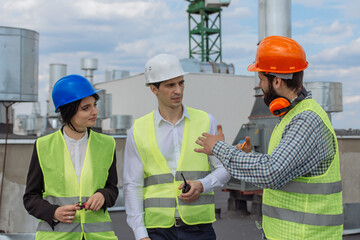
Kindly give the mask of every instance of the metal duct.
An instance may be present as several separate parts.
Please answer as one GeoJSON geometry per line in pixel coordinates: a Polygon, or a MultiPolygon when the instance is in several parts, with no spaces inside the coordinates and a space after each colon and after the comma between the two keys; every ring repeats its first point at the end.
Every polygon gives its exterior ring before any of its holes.
{"type": "Polygon", "coordinates": [[[206,8],[210,8],[227,7],[229,5],[231,0],[205,0],[205,6],[206,8]]]}
{"type": "Polygon", "coordinates": [[[67,65],[65,64],[50,64],[49,86],[49,90],[47,104],[47,117],[53,118],[57,118],[59,114],[57,113],[55,113],[55,109],[52,98],[52,93],[53,87],[58,80],[63,77],[66,76],[67,72],[67,65]]]}
{"type": "Polygon", "coordinates": [[[342,112],[343,110],[342,95],[342,83],[340,82],[304,82],[303,86],[304,84],[305,89],[312,92],[312,96],[314,100],[321,105],[321,106],[328,114],[329,119],[331,120],[331,112],[342,112]]]}
{"type": "Polygon", "coordinates": [[[233,64],[228,64],[224,62],[219,63],[215,62],[200,62],[199,60],[186,58],[187,59],[181,59],[180,62],[185,72],[198,73],[210,73],[231,74],[235,74],[235,69],[233,64]]]}
{"type": "Polygon", "coordinates": [[[0,27],[0,75],[0,101],[21,102],[32,102],[38,100],[38,42],[39,34],[35,31],[24,29],[5,27],[0,27]]]}
{"type": "MultiPolygon", "coordinates": [[[[6,133],[6,107],[0,101],[0,133],[6,133]]],[[[12,106],[8,107],[8,111],[9,125],[9,133],[13,133],[14,114],[14,111],[12,107],[10,107],[12,106]]]]}
{"type": "Polygon", "coordinates": [[[112,114],[112,94],[107,94],[105,90],[103,90],[97,93],[99,96],[100,97],[97,103],[98,113],[97,119],[103,119],[110,118],[112,114]]]}
{"type": "Polygon", "coordinates": [[[93,85],[93,71],[98,69],[98,60],[94,58],[82,58],[81,61],[81,69],[85,71],[85,78],[87,78],[93,85]]]}
{"type": "Polygon", "coordinates": [[[130,72],[126,70],[114,70],[109,69],[105,70],[105,80],[106,82],[118,79],[124,78],[130,76],[130,72]]]}
{"type": "MultiPolygon", "coordinates": [[[[6,109],[4,105],[0,102],[0,123],[4,123],[5,125],[6,121],[6,109]]],[[[12,108],[9,108],[9,112],[8,115],[9,119],[9,123],[13,123],[14,117],[14,112],[12,108]]]]}
{"type": "Polygon", "coordinates": [[[258,25],[259,30],[258,37],[259,42],[266,37],[274,35],[279,36],[283,36],[291,38],[291,0],[258,0],[258,21],[259,27],[258,25]]]}
{"type": "MultiPolygon", "coordinates": [[[[213,73],[230,74],[234,74],[234,65],[232,64],[227,64],[223,62],[218,63],[214,62],[209,62],[211,65],[213,69],[213,73]]],[[[203,64],[202,62],[201,65],[203,64]]]]}
{"type": "Polygon", "coordinates": [[[112,116],[111,117],[111,124],[110,122],[111,128],[114,132],[115,130],[115,134],[126,134],[127,129],[128,129],[131,127],[132,123],[132,116],[130,115],[114,115],[112,116]]]}

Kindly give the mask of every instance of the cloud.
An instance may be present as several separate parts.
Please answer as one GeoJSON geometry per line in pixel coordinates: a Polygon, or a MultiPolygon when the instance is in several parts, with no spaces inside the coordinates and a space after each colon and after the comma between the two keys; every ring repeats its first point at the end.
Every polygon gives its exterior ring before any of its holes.
{"type": "Polygon", "coordinates": [[[9,0],[4,2],[3,3],[3,8],[7,10],[17,10],[24,11],[29,10],[33,8],[37,5],[39,1],[37,0],[9,0]]]}
{"type": "Polygon", "coordinates": [[[339,9],[342,13],[342,14],[345,18],[356,19],[360,18],[359,12],[360,6],[360,1],[356,0],[352,0],[342,1],[339,0],[339,3],[334,6],[334,8],[339,9]]]}
{"type": "Polygon", "coordinates": [[[225,11],[225,15],[222,15],[228,18],[234,18],[234,17],[239,20],[242,19],[247,19],[253,17],[255,15],[253,11],[247,7],[239,7],[233,8],[231,7],[226,13],[225,11]]]}
{"type": "Polygon", "coordinates": [[[108,19],[106,20],[121,18],[127,18],[134,19],[141,15],[143,19],[151,19],[158,18],[165,19],[172,18],[168,7],[165,1],[107,1],[85,0],[78,0],[74,2],[74,7],[78,9],[80,18],[91,19],[108,19]]]}
{"type": "Polygon", "coordinates": [[[344,112],[332,113],[332,124],[335,129],[350,129],[348,128],[356,129],[360,129],[360,123],[358,119],[358,117],[360,113],[358,110],[348,109],[344,109],[344,112]]]}
{"type": "Polygon", "coordinates": [[[357,76],[360,74],[360,66],[356,67],[354,67],[342,68],[334,64],[330,65],[312,65],[307,71],[307,77],[316,78],[324,78],[322,77],[330,78],[328,77],[335,78],[339,78],[341,77],[343,79],[352,78],[354,75],[357,76]]]}
{"type": "Polygon", "coordinates": [[[167,1],[163,0],[134,0],[110,1],[80,0],[76,1],[68,0],[57,1],[35,0],[4,0],[3,6],[0,10],[2,18],[2,25],[7,25],[15,27],[27,28],[48,34],[50,33],[58,35],[61,33],[71,33],[75,35],[89,31],[105,32],[110,33],[115,29],[119,31],[128,29],[129,25],[133,28],[137,28],[154,21],[165,21],[177,18],[177,12],[173,13],[167,1]]]}
{"type": "Polygon", "coordinates": [[[314,18],[310,18],[312,19],[304,19],[297,21],[292,22],[292,27],[299,28],[305,28],[312,27],[316,24],[318,20],[314,18]]]}
{"type": "Polygon", "coordinates": [[[356,95],[358,96],[345,96],[343,99],[343,103],[346,104],[350,104],[359,103],[360,101],[360,95],[356,95]]]}
{"type": "Polygon", "coordinates": [[[344,65],[349,67],[354,66],[356,70],[358,65],[359,67],[360,51],[360,38],[358,38],[353,40],[348,43],[331,48],[326,49],[320,52],[315,54],[310,57],[311,62],[319,63],[323,63],[322,64],[331,62],[332,64],[336,64],[341,66],[345,66],[344,65]]]}
{"type": "Polygon", "coordinates": [[[317,1],[311,0],[292,0],[293,3],[301,4],[308,7],[319,7],[323,5],[324,4],[324,0],[315,0],[317,1]]]}
{"type": "Polygon", "coordinates": [[[333,35],[331,34],[337,35],[341,34],[349,36],[353,35],[352,34],[352,26],[348,24],[339,24],[341,23],[337,20],[336,20],[329,26],[322,26],[316,27],[312,29],[313,32],[317,32],[320,34],[333,35]]]}
{"type": "Polygon", "coordinates": [[[141,57],[146,56],[149,58],[157,54],[162,53],[171,53],[175,55],[179,58],[187,57],[187,46],[185,45],[179,44],[175,41],[169,41],[165,39],[157,38],[153,38],[151,39],[142,39],[126,43],[119,43],[115,50],[124,55],[128,55],[130,54],[134,56],[141,57]]]}
{"type": "Polygon", "coordinates": [[[296,39],[301,43],[316,44],[322,44],[320,45],[329,44],[340,43],[349,38],[353,36],[353,31],[356,25],[348,22],[340,22],[339,20],[335,20],[329,25],[324,25],[315,24],[315,27],[311,28],[308,32],[302,35],[297,35],[296,39]]]}

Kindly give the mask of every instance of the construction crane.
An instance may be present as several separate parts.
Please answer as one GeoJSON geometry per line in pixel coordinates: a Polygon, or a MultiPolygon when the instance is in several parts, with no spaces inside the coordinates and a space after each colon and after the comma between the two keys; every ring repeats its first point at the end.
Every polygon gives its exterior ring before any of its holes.
{"type": "Polygon", "coordinates": [[[189,58],[197,58],[203,62],[222,62],[222,51],[221,28],[221,15],[222,7],[226,7],[230,4],[230,0],[185,0],[190,2],[187,10],[188,14],[189,34],[189,58]]]}

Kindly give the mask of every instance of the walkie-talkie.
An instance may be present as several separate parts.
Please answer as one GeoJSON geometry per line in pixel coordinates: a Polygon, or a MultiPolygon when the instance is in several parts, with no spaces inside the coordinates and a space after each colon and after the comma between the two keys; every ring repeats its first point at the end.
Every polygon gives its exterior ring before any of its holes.
{"type": "Polygon", "coordinates": [[[192,187],[188,184],[187,183],[185,178],[181,172],[181,175],[184,181],[184,185],[182,189],[182,193],[187,193],[191,188],[192,187]]]}

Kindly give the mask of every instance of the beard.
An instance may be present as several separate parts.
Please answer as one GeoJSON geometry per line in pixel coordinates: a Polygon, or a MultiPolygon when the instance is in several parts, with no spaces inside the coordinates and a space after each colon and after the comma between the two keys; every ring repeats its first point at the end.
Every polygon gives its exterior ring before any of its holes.
{"type": "Polygon", "coordinates": [[[280,97],[282,97],[278,95],[272,85],[273,84],[269,84],[269,89],[266,91],[265,91],[262,89],[264,96],[264,102],[269,108],[270,103],[275,99],[280,97]]]}

